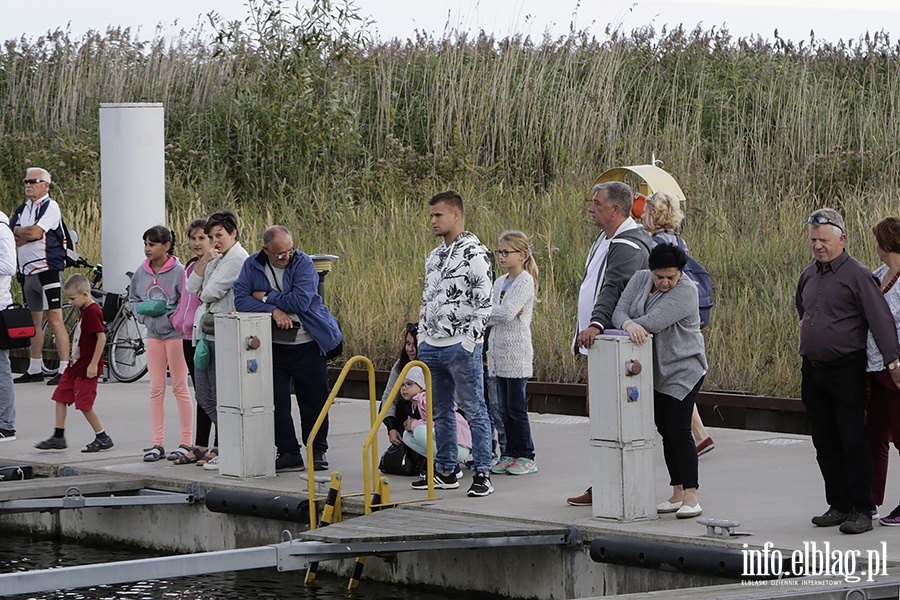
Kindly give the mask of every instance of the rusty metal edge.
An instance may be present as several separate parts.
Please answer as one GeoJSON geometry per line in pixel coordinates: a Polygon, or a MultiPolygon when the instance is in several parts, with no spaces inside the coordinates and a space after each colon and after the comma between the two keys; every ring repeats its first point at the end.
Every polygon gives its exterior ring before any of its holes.
{"type": "MultiPolygon", "coordinates": [[[[700,392],[697,402],[699,405],[716,406],[722,406],[801,413],[805,411],[802,400],[795,398],[756,396],[734,392],[714,391],[700,392]]],[[[586,394],[586,385],[582,384],[529,381],[525,392],[530,395],[541,395],[577,399],[583,401],[586,394]]],[[[352,370],[348,373],[347,380],[352,381],[366,381],[366,372],[362,370],[352,370]]],[[[385,383],[389,376],[389,372],[375,370],[376,383],[385,383]]],[[[329,373],[331,380],[335,380],[341,370],[334,368],[330,368],[329,373]]]]}

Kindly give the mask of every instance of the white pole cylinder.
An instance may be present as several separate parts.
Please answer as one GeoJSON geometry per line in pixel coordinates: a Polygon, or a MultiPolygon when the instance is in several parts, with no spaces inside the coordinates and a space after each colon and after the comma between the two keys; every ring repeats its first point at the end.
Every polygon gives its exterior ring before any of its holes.
{"type": "Polygon", "coordinates": [[[101,161],[101,189],[103,285],[105,290],[123,294],[129,281],[125,273],[136,269],[144,259],[142,237],[143,232],[152,225],[165,224],[164,108],[162,103],[101,103],[99,113],[101,161]]]}

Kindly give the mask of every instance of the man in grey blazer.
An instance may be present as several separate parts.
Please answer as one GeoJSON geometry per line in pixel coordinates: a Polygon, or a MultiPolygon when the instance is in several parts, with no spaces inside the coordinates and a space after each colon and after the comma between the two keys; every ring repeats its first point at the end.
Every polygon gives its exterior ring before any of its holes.
{"type": "MultiPolygon", "coordinates": [[[[636,271],[647,268],[648,255],[653,242],[631,216],[633,193],[629,186],[621,182],[607,182],[594,185],[591,191],[592,201],[587,210],[600,232],[589,252],[579,293],[576,333],[572,345],[572,351],[586,354],[598,335],[611,326],[611,317],[622,291],[636,271]]],[[[568,504],[576,506],[590,506],[592,502],[592,491],[589,487],[585,494],[567,499],[568,504]]]]}

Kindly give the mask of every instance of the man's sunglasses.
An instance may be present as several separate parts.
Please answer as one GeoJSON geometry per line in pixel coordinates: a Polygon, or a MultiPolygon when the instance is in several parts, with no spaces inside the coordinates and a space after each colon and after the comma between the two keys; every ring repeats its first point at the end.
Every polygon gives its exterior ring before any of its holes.
{"type": "Polygon", "coordinates": [[[822,215],[813,215],[808,218],[808,224],[813,224],[813,223],[821,225],[825,224],[829,224],[839,228],[843,233],[844,229],[841,225],[834,222],[828,218],[822,215]]]}
{"type": "Polygon", "coordinates": [[[48,181],[41,179],[29,178],[27,178],[23,180],[23,184],[29,184],[33,185],[39,183],[49,183],[48,181]]]}

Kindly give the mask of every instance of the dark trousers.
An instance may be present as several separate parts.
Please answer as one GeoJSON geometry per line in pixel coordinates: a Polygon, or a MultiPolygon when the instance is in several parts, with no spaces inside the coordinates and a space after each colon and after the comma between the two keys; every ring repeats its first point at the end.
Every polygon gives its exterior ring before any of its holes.
{"type": "Polygon", "coordinates": [[[868,373],[870,392],[866,413],[866,427],[869,439],[873,464],[873,478],[872,491],[874,503],[878,505],[883,504],[886,484],[890,451],[890,443],[893,441],[895,447],[900,448],[900,392],[893,382],[887,370],[868,373]]]}
{"type": "Polygon", "coordinates": [[[803,359],[801,397],[807,413],[818,464],[824,480],[826,500],[830,507],[843,512],[849,512],[854,509],[867,514],[875,507],[872,497],[872,482],[873,472],[870,447],[865,427],[865,373],[866,357],[864,351],[847,360],[822,365],[803,359]]]}
{"type": "MultiPolygon", "coordinates": [[[[300,413],[302,440],[308,441],[309,436],[330,393],[328,379],[326,358],[314,341],[305,344],[297,345],[273,344],[273,375],[275,443],[279,453],[300,454],[300,444],[297,440],[291,410],[291,385],[293,381],[300,413]]],[[[327,448],[328,421],[327,417],[317,434],[313,447],[324,452],[327,448]]]]}
{"type": "MultiPolygon", "coordinates": [[[[196,416],[195,435],[195,444],[199,446],[208,447],[212,424],[211,420],[206,412],[198,407],[195,412],[196,416]]],[[[195,379],[194,350],[191,340],[183,340],[184,357],[188,368],[192,383],[196,389],[195,379]]],[[[217,431],[215,444],[218,445],[217,431]]]]}
{"type": "Polygon", "coordinates": [[[506,442],[505,447],[505,454],[513,458],[523,458],[534,459],[535,455],[527,409],[526,388],[527,378],[510,378],[496,377],[496,384],[500,410],[503,417],[506,442]]]}
{"type": "Polygon", "coordinates": [[[675,486],[681,485],[685,489],[698,488],[698,457],[691,429],[691,420],[696,397],[705,377],[702,377],[683,400],[654,390],[654,415],[657,428],[662,438],[664,456],[670,479],[670,485],[675,486]]]}

